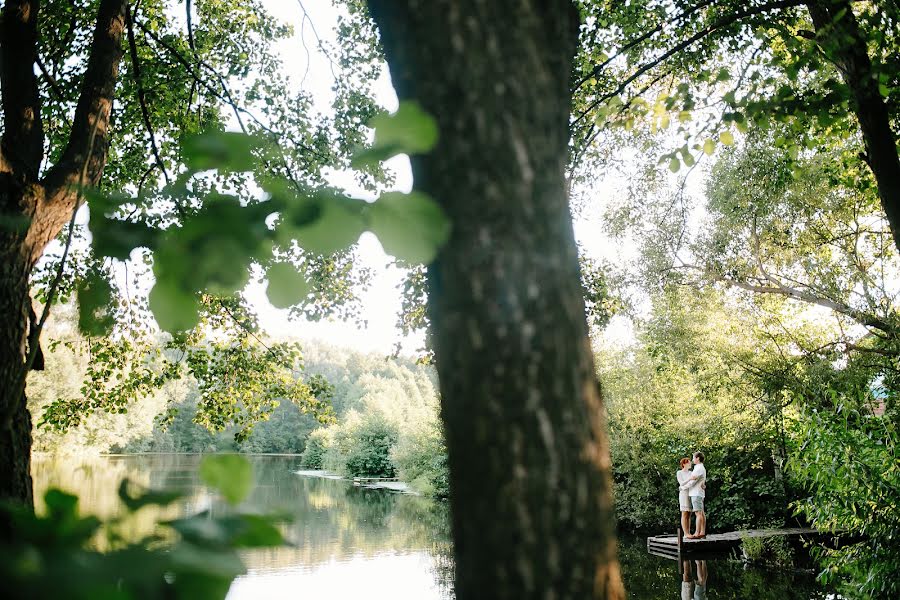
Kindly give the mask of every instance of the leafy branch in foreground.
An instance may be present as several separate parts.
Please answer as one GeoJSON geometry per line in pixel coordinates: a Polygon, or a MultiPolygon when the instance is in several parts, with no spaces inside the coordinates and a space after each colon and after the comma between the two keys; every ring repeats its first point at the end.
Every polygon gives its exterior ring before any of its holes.
{"type": "Polygon", "coordinates": [[[207,510],[191,516],[157,521],[154,532],[139,539],[128,539],[128,524],[138,512],[154,507],[160,510],[184,499],[180,492],[147,490],[125,479],[117,492],[124,509],[122,515],[103,521],[91,516],[79,516],[78,497],[53,488],[45,494],[46,513],[38,516],[28,508],[10,504],[0,509],[3,521],[9,524],[7,534],[0,542],[0,573],[7,585],[7,597],[37,599],[62,597],[119,600],[169,598],[224,599],[234,578],[247,572],[238,551],[247,548],[280,546],[286,542],[277,524],[285,518],[243,512],[237,508],[250,491],[253,479],[252,466],[238,455],[206,456],[199,467],[202,480],[221,495],[232,508],[223,515],[207,510]]]}
{"type": "MultiPolygon", "coordinates": [[[[449,234],[449,224],[440,207],[423,192],[385,192],[371,204],[330,188],[305,188],[293,180],[272,175],[264,164],[282,150],[259,137],[235,132],[211,132],[186,138],[183,146],[187,170],[160,194],[180,207],[200,206],[166,229],[144,222],[118,218],[140,201],[129,196],[91,192],[91,230],[96,254],[124,260],[135,247],[151,249],[156,282],[149,296],[150,308],[162,329],[172,332],[194,329],[200,317],[200,294],[229,296],[248,283],[251,264],[267,265],[268,296],[274,305],[288,308],[304,300],[311,286],[291,262],[281,260],[281,249],[297,246],[314,255],[330,255],[352,246],[364,230],[377,234],[387,252],[412,263],[429,263],[449,234]],[[206,171],[215,169],[221,173],[253,171],[257,183],[266,196],[266,201],[242,202],[237,196],[221,191],[201,192],[206,171]]],[[[373,120],[375,144],[359,154],[359,163],[388,159],[400,152],[424,153],[437,142],[436,122],[413,102],[404,102],[394,115],[382,115],[373,120]]],[[[107,286],[87,284],[85,306],[104,305],[107,286]]]]}

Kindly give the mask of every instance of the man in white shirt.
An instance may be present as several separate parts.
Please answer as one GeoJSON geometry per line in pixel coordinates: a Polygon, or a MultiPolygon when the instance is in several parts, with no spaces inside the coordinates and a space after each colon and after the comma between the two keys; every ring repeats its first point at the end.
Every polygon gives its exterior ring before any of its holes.
{"type": "Polygon", "coordinates": [[[694,453],[692,462],[695,464],[690,476],[684,484],[679,487],[683,490],[688,490],[688,494],[690,498],[692,510],[695,514],[695,533],[684,536],[688,539],[706,538],[706,519],[704,509],[706,470],[704,464],[704,457],[703,453],[698,451],[694,453]]]}

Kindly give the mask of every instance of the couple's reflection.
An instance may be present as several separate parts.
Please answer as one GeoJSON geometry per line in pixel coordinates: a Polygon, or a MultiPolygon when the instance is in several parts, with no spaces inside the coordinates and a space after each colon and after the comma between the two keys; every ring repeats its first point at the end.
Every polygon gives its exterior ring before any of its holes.
{"type": "Polygon", "coordinates": [[[685,560],[682,565],[681,600],[706,600],[708,574],[706,560],[685,560]]]}

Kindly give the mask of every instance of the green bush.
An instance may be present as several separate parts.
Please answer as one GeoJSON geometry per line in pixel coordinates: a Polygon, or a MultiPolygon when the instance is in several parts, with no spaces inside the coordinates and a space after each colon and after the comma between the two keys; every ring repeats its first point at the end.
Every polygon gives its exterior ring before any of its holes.
{"type": "Polygon", "coordinates": [[[795,427],[798,445],[790,464],[791,472],[809,488],[809,497],[794,504],[796,510],[810,520],[817,529],[837,534],[846,533],[857,542],[845,543],[837,548],[818,548],[818,556],[825,568],[820,577],[827,584],[843,578],[850,586],[849,596],[876,600],[900,597],[900,516],[900,436],[895,415],[873,416],[866,412],[839,405],[837,412],[809,411],[801,416],[795,427]]]}
{"type": "MultiPolygon", "coordinates": [[[[320,468],[349,477],[395,477],[396,470],[391,458],[391,451],[398,439],[398,428],[384,417],[381,413],[374,411],[362,415],[352,410],[344,422],[328,427],[322,435],[329,435],[332,443],[325,445],[320,468]]],[[[310,461],[313,457],[316,450],[311,450],[310,461]]]]}
{"type": "Polygon", "coordinates": [[[301,455],[301,467],[309,469],[323,469],[325,455],[332,443],[330,431],[325,428],[321,428],[312,432],[306,440],[306,446],[301,455]]]}
{"type": "Polygon", "coordinates": [[[791,567],[794,563],[794,551],[786,537],[778,536],[766,538],[742,536],[741,545],[744,558],[747,562],[758,563],[781,567],[791,567]]]}
{"type": "Polygon", "coordinates": [[[391,455],[393,462],[397,466],[398,476],[416,491],[424,495],[439,498],[449,497],[449,475],[446,450],[443,433],[439,422],[433,421],[411,431],[401,431],[400,438],[391,455]]]}
{"type": "Polygon", "coordinates": [[[349,432],[352,436],[345,462],[347,475],[354,477],[392,477],[396,476],[396,470],[390,456],[393,446],[397,443],[398,435],[397,429],[380,415],[374,414],[369,416],[356,427],[349,432]]]}

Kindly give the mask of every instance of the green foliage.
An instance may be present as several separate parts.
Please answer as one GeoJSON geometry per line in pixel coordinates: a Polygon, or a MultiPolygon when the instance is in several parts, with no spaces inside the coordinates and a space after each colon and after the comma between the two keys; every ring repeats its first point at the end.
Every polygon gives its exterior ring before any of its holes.
{"type": "Polygon", "coordinates": [[[437,142],[438,136],[437,124],[433,117],[423,110],[417,102],[407,100],[400,102],[397,112],[390,114],[384,113],[374,116],[368,125],[375,130],[373,145],[355,155],[353,162],[354,166],[364,166],[372,162],[382,161],[401,153],[410,154],[423,154],[431,150],[437,142]]]}
{"type": "Polygon", "coordinates": [[[821,530],[838,534],[845,533],[851,538],[836,548],[822,548],[819,553],[826,567],[819,577],[824,581],[834,583],[845,577],[849,581],[848,592],[859,597],[877,599],[896,598],[900,591],[896,574],[900,564],[900,548],[897,543],[900,531],[900,438],[896,424],[896,412],[874,417],[866,404],[844,396],[835,412],[809,410],[800,415],[794,426],[798,447],[790,464],[791,470],[809,490],[809,496],[795,503],[795,508],[821,530]]]}
{"type": "Polygon", "coordinates": [[[301,456],[301,467],[309,469],[324,469],[324,464],[325,456],[332,444],[332,433],[329,429],[321,428],[310,433],[306,441],[306,446],[301,456]]]}
{"type": "Polygon", "coordinates": [[[364,415],[351,413],[345,421],[334,426],[331,432],[332,442],[325,452],[322,462],[326,469],[350,477],[395,477],[396,471],[390,453],[398,438],[398,428],[378,412],[371,412],[364,415]]]}
{"type": "Polygon", "coordinates": [[[741,323],[714,292],[696,297],[688,290],[674,290],[655,298],[653,312],[639,331],[635,347],[614,351],[603,349],[596,355],[607,404],[618,523],[626,529],[671,529],[678,518],[676,474],[679,459],[701,449],[705,454],[708,473],[706,502],[710,528],[718,531],[783,524],[789,487],[777,468],[783,455],[777,416],[765,402],[748,396],[739,363],[732,358],[735,353],[754,352],[756,340],[741,331],[741,323]]]}
{"type": "Polygon", "coordinates": [[[335,443],[339,448],[346,443],[345,466],[346,472],[351,476],[376,477],[393,477],[396,471],[390,458],[390,451],[397,441],[398,433],[395,427],[391,426],[386,420],[370,417],[361,422],[358,426],[353,428],[346,432],[347,438],[341,439],[340,434],[335,443]]]}
{"type": "MultiPolygon", "coordinates": [[[[176,182],[161,191],[175,206],[184,207],[199,199],[200,208],[188,214],[182,207],[179,225],[153,228],[145,221],[136,222],[116,218],[115,213],[122,205],[139,203],[139,199],[92,192],[97,209],[92,215],[91,230],[96,233],[95,253],[121,257],[131,250],[108,240],[124,241],[135,226],[146,233],[135,237],[133,247],[143,246],[153,251],[155,284],[150,294],[150,309],[163,329],[172,332],[193,330],[199,319],[201,306],[196,297],[201,293],[224,296],[236,293],[248,282],[250,264],[271,261],[277,256],[277,246],[288,247],[295,243],[312,254],[329,255],[349,248],[367,227],[379,236],[386,249],[400,259],[412,262],[430,262],[449,235],[449,225],[441,208],[430,198],[419,191],[408,194],[389,192],[370,204],[333,190],[298,185],[296,180],[272,174],[267,167],[269,154],[281,152],[261,136],[211,131],[184,139],[185,171],[176,182]],[[253,171],[269,200],[244,203],[237,196],[202,190],[203,181],[197,173],[215,168],[222,174],[253,171]],[[278,216],[274,226],[269,225],[270,218],[278,216]]],[[[437,139],[435,122],[414,105],[404,103],[396,115],[373,119],[376,135],[372,153],[383,159],[401,152],[419,153],[430,149],[437,139]]],[[[307,290],[305,277],[297,272],[290,274],[291,264],[279,261],[268,270],[270,299],[281,308],[304,301],[307,290]]]]}
{"type": "Polygon", "coordinates": [[[299,303],[307,294],[309,286],[304,276],[296,270],[294,266],[286,263],[277,263],[270,266],[267,272],[268,285],[266,293],[271,303],[277,308],[288,308],[299,303]]]}
{"type": "MultiPolygon", "coordinates": [[[[329,422],[332,416],[329,400],[331,389],[326,380],[315,375],[302,378],[303,358],[299,345],[289,342],[265,343],[256,332],[252,318],[237,301],[204,297],[201,327],[190,333],[165,340],[103,337],[85,339],[68,330],[66,342],[49,344],[54,359],[73,359],[81,375],[67,375],[82,378],[77,384],[73,381],[47,380],[45,389],[50,397],[43,398],[38,425],[61,434],[81,424],[95,412],[123,414],[164,387],[184,382],[196,390],[191,413],[193,420],[214,432],[229,430],[238,441],[246,440],[258,423],[266,421],[283,402],[290,403],[301,412],[310,414],[321,423],[329,422]]],[[[113,441],[120,447],[127,444],[127,440],[117,439],[113,441]]],[[[147,433],[143,428],[134,432],[134,437],[147,433]]],[[[183,395],[171,402],[177,405],[183,395]]],[[[59,325],[66,328],[65,318],[59,325]]],[[[42,380],[40,374],[31,379],[42,380]]],[[[196,449],[205,452],[208,446],[196,449]]]]}
{"type": "Polygon", "coordinates": [[[396,465],[398,477],[409,484],[415,490],[427,496],[437,498],[449,498],[449,470],[444,435],[440,422],[436,420],[419,425],[401,433],[398,443],[391,451],[392,462],[396,465]]]}
{"type": "MultiPolygon", "coordinates": [[[[117,600],[167,598],[215,599],[225,597],[234,578],[247,572],[238,553],[239,548],[280,546],[285,542],[274,518],[241,512],[213,516],[208,510],[196,515],[158,523],[150,535],[132,540],[129,524],[144,507],[164,507],[183,498],[179,493],[146,490],[124,479],[119,488],[119,497],[125,509],[122,514],[104,521],[78,515],[78,497],[56,489],[49,489],[44,496],[45,514],[39,516],[24,506],[4,506],[0,517],[10,527],[0,544],[0,573],[8,586],[7,598],[108,598],[117,600]]],[[[250,466],[243,458],[210,458],[204,465],[220,465],[249,474],[250,466]],[[216,460],[228,460],[226,466],[216,460]]],[[[212,483],[225,495],[234,498],[234,484],[223,478],[212,483]]]]}
{"type": "Polygon", "coordinates": [[[794,552],[786,538],[778,536],[770,537],[759,537],[741,536],[741,547],[744,559],[749,562],[787,568],[793,567],[794,552]]]}
{"type": "Polygon", "coordinates": [[[420,192],[414,191],[408,194],[393,192],[383,194],[379,200],[371,206],[369,213],[371,231],[378,236],[386,252],[401,260],[412,263],[429,263],[433,261],[439,248],[449,237],[450,230],[449,223],[438,205],[431,199],[420,192]]]}

